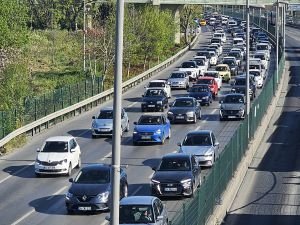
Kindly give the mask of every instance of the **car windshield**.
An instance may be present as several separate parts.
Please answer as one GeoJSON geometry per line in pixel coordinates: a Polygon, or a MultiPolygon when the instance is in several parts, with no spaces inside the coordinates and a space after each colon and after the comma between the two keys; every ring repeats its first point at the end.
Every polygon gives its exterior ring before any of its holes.
{"type": "Polygon", "coordinates": [[[182,73],[172,73],[170,77],[171,78],[185,78],[185,75],[182,73]]]}
{"type": "Polygon", "coordinates": [[[223,103],[230,103],[237,104],[244,103],[244,98],[242,96],[238,95],[227,95],[224,99],[223,103]]]}
{"type": "Polygon", "coordinates": [[[68,142],[60,141],[47,141],[44,146],[42,152],[52,152],[63,153],[68,152],[68,142]]]}
{"type": "Polygon", "coordinates": [[[197,80],[196,84],[212,84],[212,80],[210,79],[201,79],[197,80]]]}
{"type": "Polygon", "coordinates": [[[198,66],[204,66],[205,64],[204,60],[195,60],[198,66]]]}
{"type": "Polygon", "coordinates": [[[236,79],[235,81],[235,85],[242,85],[240,86],[245,85],[246,85],[246,79],[236,79]]]}
{"type": "Polygon", "coordinates": [[[155,89],[148,89],[146,92],[145,96],[162,96],[164,94],[163,90],[155,89]]]}
{"type": "Polygon", "coordinates": [[[216,78],[218,78],[218,73],[204,73],[204,76],[216,78]]]}
{"type": "Polygon", "coordinates": [[[182,63],[181,67],[184,68],[195,68],[196,67],[194,63],[195,62],[186,62],[182,63]]]}
{"type": "Polygon", "coordinates": [[[139,119],[138,124],[141,125],[158,125],[162,124],[162,120],[160,116],[143,116],[139,119]]]}
{"type": "Polygon", "coordinates": [[[229,51],[228,56],[232,56],[237,58],[241,55],[237,52],[230,52],[229,51]]]}
{"type": "Polygon", "coordinates": [[[249,69],[260,69],[260,65],[249,65],[249,69]]]}
{"type": "Polygon", "coordinates": [[[149,88],[154,87],[165,87],[165,83],[163,82],[150,82],[148,87],[151,87],[149,88]]]}
{"type": "Polygon", "coordinates": [[[258,55],[254,55],[254,58],[258,58],[262,60],[266,60],[265,56],[261,54],[256,54],[258,55]]]}
{"type": "Polygon", "coordinates": [[[113,119],[113,111],[105,110],[106,111],[101,111],[98,117],[98,119],[113,119]]]}
{"type": "Polygon", "coordinates": [[[233,60],[224,60],[223,63],[228,65],[229,66],[234,66],[235,64],[233,60]]]}
{"type": "Polygon", "coordinates": [[[74,183],[85,184],[105,184],[110,182],[110,171],[108,170],[98,170],[94,169],[92,170],[81,170],[76,177],[74,181],[74,183]]]}
{"type": "Polygon", "coordinates": [[[119,224],[146,224],[153,223],[154,221],[153,213],[152,208],[150,205],[120,205],[119,210],[119,224]]]}
{"type": "Polygon", "coordinates": [[[227,67],[225,66],[217,66],[216,69],[216,71],[226,71],[227,69],[227,67]]]}
{"type": "Polygon", "coordinates": [[[258,50],[268,50],[268,45],[257,45],[256,48],[258,50]]]}
{"type": "Polygon", "coordinates": [[[233,94],[234,93],[238,93],[245,94],[246,92],[246,88],[244,87],[236,87],[232,89],[233,94]]]}
{"type": "Polygon", "coordinates": [[[161,163],[158,169],[160,171],[190,171],[191,169],[190,163],[189,163],[188,159],[176,158],[163,158],[161,163]]]}
{"type": "Polygon", "coordinates": [[[173,105],[175,107],[193,107],[194,105],[193,101],[188,99],[179,99],[175,100],[175,101],[173,105]]]}
{"type": "Polygon", "coordinates": [[[209,87],[202,86],[196,86],[192,87],[190,92],[208,92],[211,91],[207,88],[209,87]]]}
{"type": "Polygon", "coordinates": [[[184,146],[211,146],[212,144],[210,136],[210,134],[191,134],[187,135],[182,144],[184,146]]]}

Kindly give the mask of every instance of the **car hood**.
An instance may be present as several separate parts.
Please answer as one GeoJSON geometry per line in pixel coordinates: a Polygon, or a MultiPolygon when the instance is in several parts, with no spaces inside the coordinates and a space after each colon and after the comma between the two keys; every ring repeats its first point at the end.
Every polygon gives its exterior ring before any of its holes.
{"type": "Polygon", "coordinates": [[[219,71],[219,73],[221,76],[229,73],[231,71],[219,71]]]}
{"type": "Polygon", "coordinates": [[[191,171],[156,171],[152,178],[152,179],[162,182],[160,183],[176,182],[176,183],[186,179],[192,178],[192,176],[191,171]]]}
{"type": "Polygon", "coordinates": [[[167,82],[185,82],[185,79],[183,78],[171,78],[167,80],[169,81],[167,82]]]}
{"type": "Polygon", "coordinates": [[[112,127],[113,125],[113,120],[111,119],[94,119],[93,123],[94,127],[112,127]]]}
{"type": "Polygon", "coordinates": [[[203,155],[207,154],[212,151],[213,151],[213,146],[181,146],[181,151],[184,153],[198,155],[203,155]]]}
{"type": "Polygon", "coordinates": [[[246,106],[244,104],[240,103],[233,104],[229,103],[224,103],[222,104],[221,105],[221,109],[228,110],[237,110],[242,109],[246,106]]]}
{"type": "Polygon", "coordinates": [[[68,158],[68,154],[67,152],[65,153],[49,152],[39,152],[38,155],[37,159],[44,162],[55,162],[63,160],[68,158]]]}
{"type": "Polygon", "coordinates": [[[88,196],[93,195],[97,195],[107,191],[110,191],[110,184],[86,184],[76,183],[72,183],[71,188],[70,186],[69,192],[73,194],[74,195],[86,195],[88,196]]]}
{"type": "Polygon", "coordinates": [[[162,128],[162,125],[136,125],[135,127],[135,131],[140,132],[155,132],[157,130],[162,128]]]}
{"type": "Polygon", "coordinates": [[[156,101],[160,101],[164,99],[164,97],[162,96],[154,96],[156,97],[152,96],[145,96],[143,99],[143,101],[148,102],[155,102],[156,104],[156,101]]]}
{"type": "Polygon", "coordinates": [[[194,108],[192,107],[171,107],[169,111],[170,112],[174,113],[175,114],[186,114],[188,112],[194,111],[194,108]]]}

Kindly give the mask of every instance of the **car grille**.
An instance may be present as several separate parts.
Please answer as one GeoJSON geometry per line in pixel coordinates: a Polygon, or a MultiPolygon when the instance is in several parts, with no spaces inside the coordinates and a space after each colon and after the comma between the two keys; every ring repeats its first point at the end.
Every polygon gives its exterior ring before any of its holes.
{"type": "Polygon", "coordinates": [[[166,195],[170,194],[174,195],[172,194],[181,194],[182,192],[182,186],[178,183],[162,183],[161,182],[160,187],[162,194],[166,194],[166,195]]]}
{"type": "Polygon", "coordinates": [[[139,134],[141,135],[150,136],[154,134],[154,132],[140,132],[139,134]]]}
{"type": "Polygon", "coordinates": [[[51,162],[41,161],[40,164],[44,166],[57,166],[59,162],[55,161],[51,162]]]}
{"type": "Polygon", "coordinates": [[[226,110],[225,113],[229,115],[234,115],[239,113],[239,110],[226,110]]]}
{"type": "Polygon", "coordinates": [[[96,130],[93,131],[97,134],[112,134],[112,130],[105,131],[101,130],[102,131],[96,130]]]}
{"type": "Polygon", "coordinates": [[[77,200],[80,202],[88,202],[92,199],[96,197],[98,195],[89,195],[91,196],[83,195],[79,195],[81,196],[76,196],[77,200]]]}
{"type": "Polygon", "coordinates": [[[53,172],[54,173],[61,172],[64,170],[60,169],[48,169],[50,170],[46,169],[39,169],[39,172],[45,172],[49,173],[53,172]]]}

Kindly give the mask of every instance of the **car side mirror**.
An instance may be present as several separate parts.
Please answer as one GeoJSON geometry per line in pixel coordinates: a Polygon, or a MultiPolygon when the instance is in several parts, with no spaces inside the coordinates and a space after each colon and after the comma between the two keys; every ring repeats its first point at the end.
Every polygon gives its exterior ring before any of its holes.
{"type": "Polygon", "coordinates": [[[37,148],[37,152],[41,152],[41,149],[39,148],[37,148]]]}
{"type": "Polygon", "coordinates": [[[183,145],[181,144],[183,143],[179,142],[176,144],[181,147],[183,145]]]}
{"type": "Polygon", "coordinates": [[[134,125],[137,125],[137,122],[133,122],[134,125]]]}
{"type": "Polygon", "coordinates": [[[111,221],[110,216],[108,214],[106,217],[105,215],[105,220],[110,221],[111,221]]]}
{"type": "Polygon", "coordinates": [[[94,116],[92,116],[92,119],[96,119],[96,117],[94,116]]]}
{"type": "Polygon", "coordinates": [[[74,181],[73,178],[70,178],[69,181],[71,183],[75,182],[74,181]]]}

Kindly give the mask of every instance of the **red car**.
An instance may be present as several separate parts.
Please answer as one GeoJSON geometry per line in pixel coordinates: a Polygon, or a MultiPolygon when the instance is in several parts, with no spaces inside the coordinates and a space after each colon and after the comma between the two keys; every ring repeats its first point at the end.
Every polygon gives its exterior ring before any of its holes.
{"type": "Polygon", "coordinates": [[[196,83],[197,84],[208,84],[212,93],[213,97],[217,96],[218,94],[218,85],[214,78],[212,77],[199,77],[196,83]]]}

